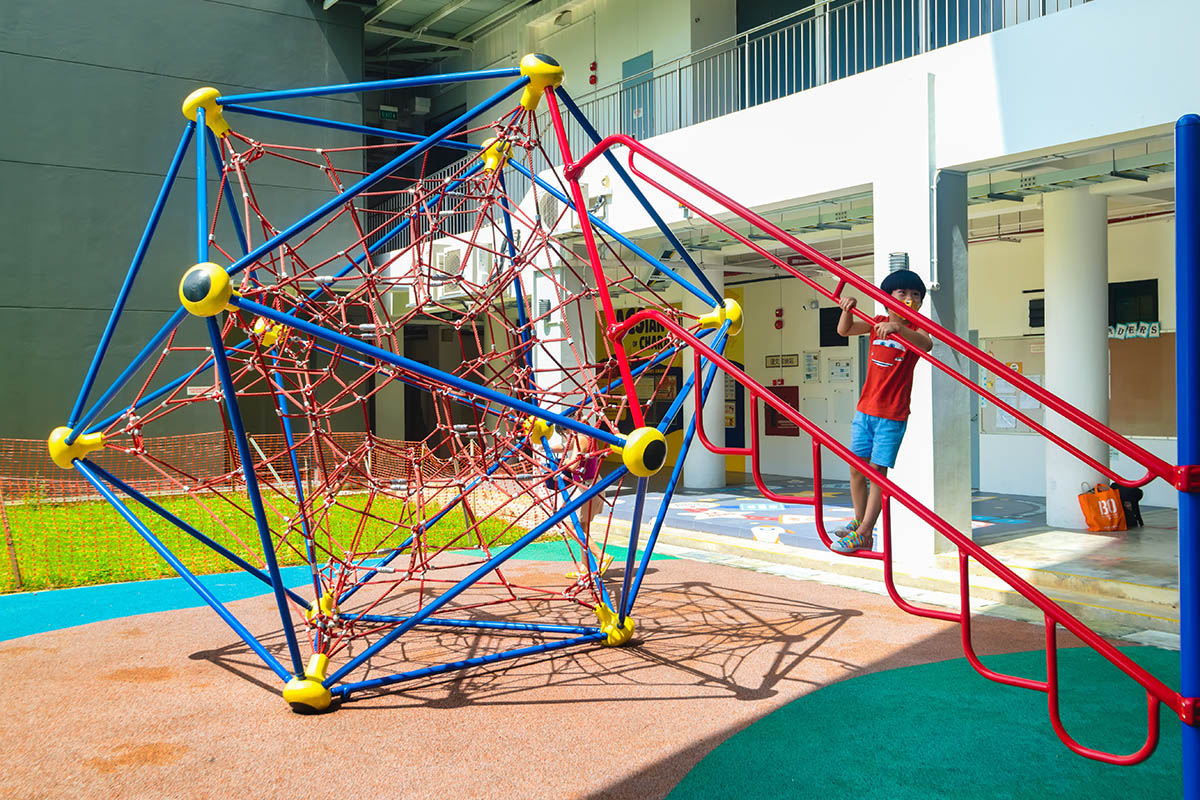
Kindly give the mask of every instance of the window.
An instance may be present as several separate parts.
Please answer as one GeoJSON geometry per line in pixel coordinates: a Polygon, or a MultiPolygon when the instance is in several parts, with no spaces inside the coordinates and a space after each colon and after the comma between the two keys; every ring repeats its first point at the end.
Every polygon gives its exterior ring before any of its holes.
{"type": "Polygon", "coordinates": [[[1028,310],[1029,324],[1029,328],[1043,328],[1045,324],[1045,301],[1043,297],[1029,300],[1028,310]]]}
{"type": "Polygon", "coordinates": [[[840,307],[820,308],[819,326],[821,347],[831,347],[846,346],[849,342],[848,338],[837,334],[837,325],[842,313],[840,307]]]}
{"type": "Polygon", "coordinates": [[[1153,322],[1159,320],[1158,307],[1158,279],[1110,283],[1108,287],[1109,306],[1108,325],[1133,322],[1153,322]]]}

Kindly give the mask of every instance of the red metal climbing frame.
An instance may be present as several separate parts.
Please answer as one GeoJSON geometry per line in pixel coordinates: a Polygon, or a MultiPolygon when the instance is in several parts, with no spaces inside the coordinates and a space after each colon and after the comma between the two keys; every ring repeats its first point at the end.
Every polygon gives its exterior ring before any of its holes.
{"type": "MultiPolygon", "coordinates": [[[[822,520],[821,447],[827,449],[882,487],[882,552],[860,551],[849,556],[881,560],[887,592],[898,606],[909,614],[958,623],[966,658],[981,675],[996,682],[1047,693],[1051,725],[1068,748],[1082,756],[1113,764],[1135,764],[1147,758],[1158,744],[1160,703],[1168,706],[1185,724],[1196,725],[1196,698],[1186,698],[1160,681],[889,479],[873,470],[870,465],[683,327],[659,310],[646,309],[611,327],[609,333],[616,341],[637,324],[650,319],[665,328],[680,342],[693,348],[697,371],[702,356],[746,388],[750,399],[750,447],[719,447],[704,434],[697,380],[696,407],[697,431],[703,446],[714,453],[750,457],[755,483],[764,496],[777,502],[813,506],[818,532],[827,547],[832,543],[822,520]],[[1058,710],[1059,686],[1055,633],[1061,625],[1143,687],[1147,694],[1148,732],[1143,746],[1123,756],[1093,749],[1078,743],[1064,728],[1058,710]],[[986,567],[1042,612],[1046,631],[1047,677],[1040,680],[1004,674],[985,667],[973,649],[968,573],[971,558],[986,567]],[[958,611],[920,607],[905,600],[895,586],[890,506],[893,498],[956,546],[959,554],[960,607],[958,611]],[[781,495],[768,489],[761,475],[761,445],[757,420],[760,403],[765,403],[813,438],[814,495],[810,498],[781,495]]],[[[888,307],[919,318],[921,328],[950,348],[1003,378],[1052,410],[1146,468],[1146,474],[1134,479],[1121,477],[1068,442],[947,365],[898,337],[894,338],[929,363],[1014,416],[1111,480],[1127,486],[1139,486],[1161,477],[1181,491],[1192,491],[1195,483],[1187,469],[1167,463],[924,316],[912,312],[868,282],[626,135],[608,136],[566,170],[566,177],[574,182],[586,166],[611,147],[621,145],[628,149],[628,168],[641,179],[710,222],[825,297],[836,302],[848,285],[888,307]],[[830,272],[839,281],[833,290],[828,289],[658,180],[636,165],[635,156],[641,156],[680,182],[830,272]]],[[[871,318],[856,308],[854,313],[867,322],[871,318]]]]}

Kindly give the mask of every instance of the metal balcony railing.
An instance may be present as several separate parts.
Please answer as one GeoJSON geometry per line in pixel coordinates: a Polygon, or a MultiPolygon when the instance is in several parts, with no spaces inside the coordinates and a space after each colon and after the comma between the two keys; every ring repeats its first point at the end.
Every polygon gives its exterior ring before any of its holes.
{"type": "MultiPolygon", "coordinates": [[[[601,137],[622,133],[642,141],[917,55],[1053,14],[1092,0],[820,0],[813,5],[628,78],[574,98],[601,137]]],[[[535,153],[529,166],[535,173],[562,164],[556,147],[535,153]]],[[[571,153],[584,153],[594,144],[583,129],[573,125],[568,134],[571,153]]],[[[507,170],[506,179],[509,197],[520,199],[531,187],[526,177],[507,170]]],[[[461,172],[461,165],[453,165],[425,179],[433,186],[437,178],[461,172]]],[[[471,224],[465,215],[460,221],[447,220],[447,233],[463,233],[454,226],[471,224]]],[[[539,116],[539,128],[548,134],[552,127],[544,109],[539,116]]]]}

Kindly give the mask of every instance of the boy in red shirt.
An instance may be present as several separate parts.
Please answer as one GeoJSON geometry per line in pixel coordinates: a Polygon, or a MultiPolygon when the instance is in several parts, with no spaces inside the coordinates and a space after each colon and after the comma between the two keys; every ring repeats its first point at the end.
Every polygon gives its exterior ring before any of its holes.
{"type": "MultiPolygon", "coordinates": [[[[894,333],[927,353],[933,347],[931,338],[894,312],[875,317],[871,324],[856,319],[851,313],[858,303],[854,298],[844,297],[839,302],[842,312],[837,329],[839,335],[848,336],[872,333],[866,377],[852,424],[851,451],[884,475],[894,466],[909,414],[913,371],[919,356],[891,337],[894,333]]],[[[834,532],[833,550],[844,553],[872,548],[874,526],[882,506],[880,486],[872,484],[869,488],[866,476],[851,467],[851,492],[856,518],[843,529],[834,532]]],[[[892,271],[882,282],[880,288],[915,311],[920,309],[926,293],[925,285],[917,274],[909,270],[892,271]]]]}

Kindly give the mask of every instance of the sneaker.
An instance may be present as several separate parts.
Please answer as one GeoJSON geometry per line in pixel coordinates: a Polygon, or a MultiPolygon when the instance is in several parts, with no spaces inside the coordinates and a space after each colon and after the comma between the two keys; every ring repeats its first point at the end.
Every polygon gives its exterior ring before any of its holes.
{"type": "Polygon", "coordinates": [[[840,528],[830,531],[830,538],[836,540],[842,538],[856,531],[859,524],[859,520],[852,520],[840,528]]]}
{"type": "Polygon", "coordinates": [[[846,554],[855,552],[859,550],[868,550],[872,549],[873,541],[873,536],[871,531],[860,531],[856,529],[837,539],[832,543],[831,548],[833,551],[846,554]]]}

